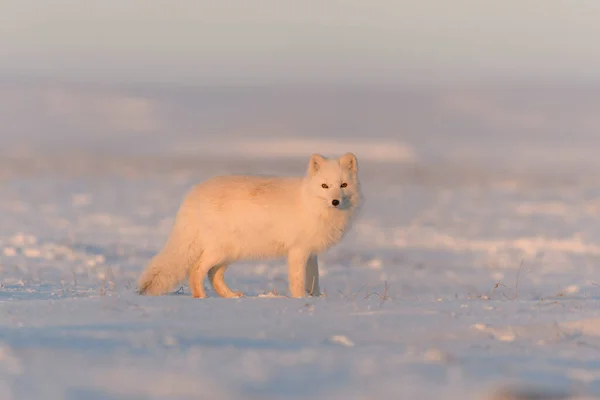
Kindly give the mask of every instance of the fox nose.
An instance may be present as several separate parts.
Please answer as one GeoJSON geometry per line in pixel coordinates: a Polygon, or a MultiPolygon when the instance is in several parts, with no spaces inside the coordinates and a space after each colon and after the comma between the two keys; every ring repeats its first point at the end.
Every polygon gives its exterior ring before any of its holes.
{"type": "Polygon", "coordinates": [[[333,199],[335,200],[332,200],[332,205],[337,207],[340,203],[341,202],[337,199],[333,199]]]}

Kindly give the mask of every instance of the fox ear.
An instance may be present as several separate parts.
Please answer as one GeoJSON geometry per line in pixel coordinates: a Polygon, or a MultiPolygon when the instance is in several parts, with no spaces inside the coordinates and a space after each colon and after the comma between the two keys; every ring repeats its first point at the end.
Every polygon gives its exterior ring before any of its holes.
{"type": "Polygon", "coordinates": [[[314,153],[311,157],[309,163],[308,170],[308,174],[311,176],[315,175],[319,170],[323,164],[325,160],[325,159],[322,155],[314,153]]]}
{"type": "Polygon", "coordinates": [[[358,164],[356,156],[353,153],[349,152],[340,157],[340,164],[343,168],[347,168],[348,169],[354,173],[356,173],[358,169],[358,164]]]}

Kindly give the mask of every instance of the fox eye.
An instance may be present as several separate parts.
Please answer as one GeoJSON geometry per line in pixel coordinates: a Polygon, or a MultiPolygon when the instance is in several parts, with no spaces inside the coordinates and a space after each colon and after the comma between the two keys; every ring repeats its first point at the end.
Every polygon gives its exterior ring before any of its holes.
{"type": "Polygon", "coordinates": [[[324,183],[320,186],[322,186],[322,188],[326,189],[330,187],[326,184],[324,183]]]}
{"type": "Polygon", "coordinates": [[[342,183],[341,186],[341,188],[343,188],[347,187],[347,183],[342,183]]]}

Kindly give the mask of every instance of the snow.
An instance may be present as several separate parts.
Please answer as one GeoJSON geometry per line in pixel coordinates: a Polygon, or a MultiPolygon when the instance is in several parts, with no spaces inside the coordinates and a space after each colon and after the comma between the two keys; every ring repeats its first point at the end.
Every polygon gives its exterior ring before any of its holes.
{"type": "MultiPolygon", "coordinates": [[[[199,102],[193,95],[64,88],[0,90],[3,103],[12,104],[14,113],[6,113],[7,128],[0,160],[0,399],[525,399],[528,392],[590,399],[600,394],[600,259],[598,160],[586,157],[598,142],[583,125],[561,146],[560,135],[546,122],[555,116],[547,111],[564,107],[561,123],[586,113],[574,109],[596,99],[588,93],[568,102],[526,103],[525,111],[506,103],[505,95],[490,90],[470,91],[467,103],[462,90],[422,95],[450,105],[441,115],[412,92],[392,98],[386,92],[366,105],[357,99],[325,107],[241,96],[233,113],[237,122],[251,124],[248,135],[221,136],[234,125],[218,126],[216,117],[202,125],[196,113],[211,107],[210,96],[199,102]],[[164,244],[178,206],[188,187],[218,172],[304,173],[306,152],[356,151],[367,201],[352,231],[341,244],[321,256],[322,298],[288,299],[286,267],[283,259],[231,265],[225,277],[233,289],[245,292],[244,298],[221,299],[210,289],[208,299],[192,299],[184,282],[180,291],[160,298],[135,295],[135,280],[151,256],[164,244]],[[290,107],[284,137],[255,133],[267,114],[290,107]],[[328,116],[304,137],[293,130],[317,109],[328,116]],[[353,129],[375,125],[387,132],[361,137],[353,129]],[[466,121],[483,121],[469,136],[454,129],[470,125],[466,121]],[[404,129],[391,129],[399,110],[414,107],[402,116],[404,129]],[[27,115],[29,101],[40,107],[40,119],[27,115]],[[361,120],[352,101],[371,107],[361,120]],[[440,122],[463,112],[454,125],[440,122]],[[333,130],[328,137],[320,134],[328,126],[333,130]],[[419,108],[405,99],[415,96],[419,108]],[[198,123],[198,133],[185,132],[198,123]]],[[[220,115],[225,115],[230,99],[218,97],[220,115]]]]}

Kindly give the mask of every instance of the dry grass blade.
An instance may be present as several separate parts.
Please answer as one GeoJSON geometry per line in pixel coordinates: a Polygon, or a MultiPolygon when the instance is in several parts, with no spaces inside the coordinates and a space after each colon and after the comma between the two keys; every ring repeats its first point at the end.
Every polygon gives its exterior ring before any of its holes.
{"type": "Polygon", "coordinates": [[[385,281],[384,284],[384,291],[383,295],[376,292],[368,293],[365,297],[365,299],[367,299],[373,295],[375,295],[379,297],[381,301],[380,304],[380,308],[386,300],[395,299],[389,295],[389,289],[387,281],[385,281]]]}
{"type": "Polygon", "coordinates": [[[345,300],[346,299],[350,298],[350,300],[355,301],[357,297],[360,293],[366,286],[367,285],[364,285],[360,287],[360,288],[354,295],[350,296],[345,295],[341,290],[338,290],[338,291],[342,296],[345,300]]]}
{"type": "Polygon", "coordinates": [[[524,263],[524,260],[521,260],[521,261],[517,274],[515,287],[513,296],[513,300],[515,300],[517,298],[518,294],[518,290],[520,274],[522,267],[524,263]]]}

